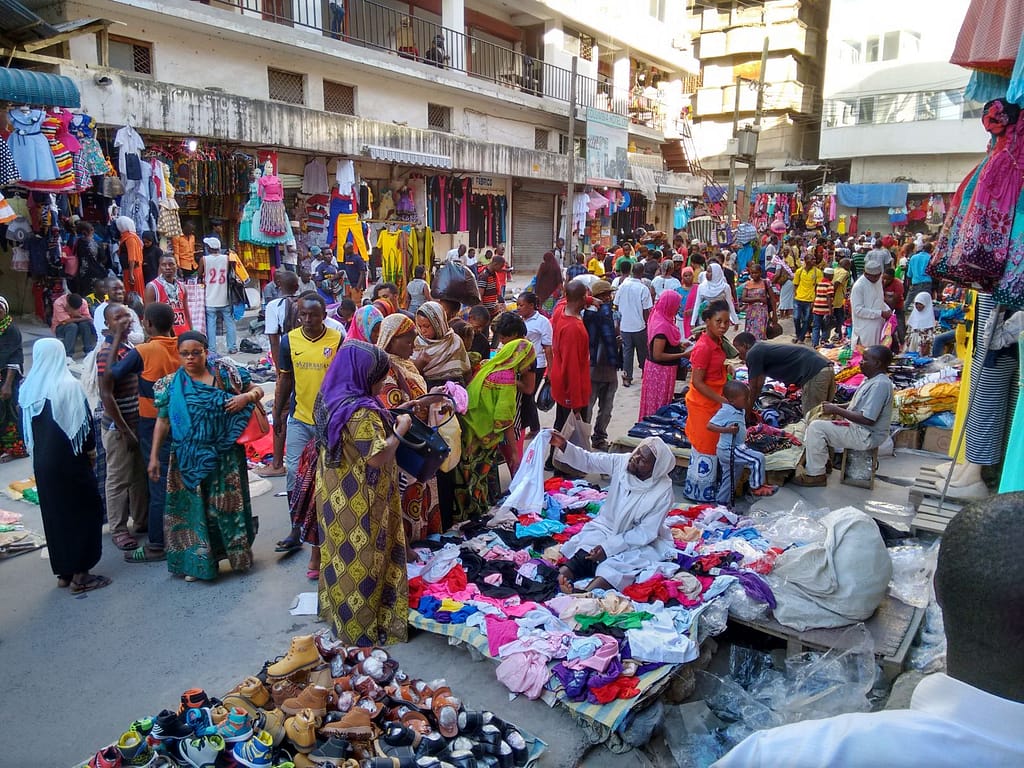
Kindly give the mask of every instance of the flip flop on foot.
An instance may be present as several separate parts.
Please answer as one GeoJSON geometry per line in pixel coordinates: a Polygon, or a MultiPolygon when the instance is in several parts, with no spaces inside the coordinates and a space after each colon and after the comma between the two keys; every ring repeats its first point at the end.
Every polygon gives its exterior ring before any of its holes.
{"type": "Polygon", "coordinates": [[[306,573],[307,578],[312,581],[318,581],[319,579],[320,571],[317,569],[308,569],[306,573]]]}
{"type": "Polygon", "coordinates": [[[299,540],[290,536],[277,542],[276,543],[274,551],[278,553],[288,553],[300,550],[303,548],[303,543],[299,540]]]}
{"type": "Polygon", "coordinates": [[[265,478],[286,476],[287,472],[286,468],[282,466],[281,468],[266,467],[262,469],[256,470],[256,474],[261,477],[265,478]]]}
{"type": "Polygon", "coordinates": [[[778,489],[778,487],[773,485],[763,485],[758,488],[750,490],[753,496],[760,497],[768,497],[774,495],[778,489]]]}
{"type": "Polygon", "coordinates": [[[155,549],[145,545],[142,545],[131,551],[124,552],[124,561],[132,563],[156,562],[166,560],[166,555],[163,549],[155,549]]]}
{"type": "Polygon", "coordinates": [[[123,551],[128,551],[135,550],[139,545],[136,539],[131,534],[126,531],[120,531],[122,532],[115,533],[112,538],[113,542],[117,548],[123,551]]]}
{"type": "Polygon", "coordinates": [[[103,588],[110,585],[112,582],[111,578],[95,574],[90,574],[87,578],[81,581],[72,581],[70,588],[71,593],[77,595],[103,588]]]}

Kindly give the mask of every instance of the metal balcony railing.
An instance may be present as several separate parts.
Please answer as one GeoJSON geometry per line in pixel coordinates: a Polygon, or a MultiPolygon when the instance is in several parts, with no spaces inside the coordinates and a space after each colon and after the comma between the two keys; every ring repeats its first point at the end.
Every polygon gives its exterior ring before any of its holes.
{"type": "MultiPolygon", "coordinates": [[[[216,7],[237,9],[243,16],[259,18],[282,25],[312,29],[342,42],[390,52],[428,67],[457,71],[532,95],[569,102],[571,71],[524,54],[368,0],[346,0],[344,4],[323,0],[216,0],[216,7]]],[[[610,79],[577,75],[576,104],[581,107],[594,107],[624,115],[630,114],[628,93],[614,94],[610,79]]]]}

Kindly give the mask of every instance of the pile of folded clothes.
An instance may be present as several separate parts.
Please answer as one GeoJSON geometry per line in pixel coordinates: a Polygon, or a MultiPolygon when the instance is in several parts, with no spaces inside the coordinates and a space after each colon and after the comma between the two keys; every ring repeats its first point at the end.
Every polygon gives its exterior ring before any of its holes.
{"type": "Polygon", "coordinates": [[[636,438],[659,437],[672,447],[686,449],[690,448],[690,444],[685,435],[687,412],[684,402],[674,402],[660,408],[656,413],[648,416],[638,422],[628,431],[628,436],[636,438]]]}
{"type": "Polygon", "coordinates": [[[802,446],[802,442],[793,435],[763,422],[747,430],[746,439],[747,447],[760,452],[766,455],[790,448],[802,446]]]}
{"type": "Polygon", "coordinates": [[[764,423],[770,426],[780,428],[802,420],[803,415],[799,388],[782,394],[775,391],[764,391],[756,399],[754,409],[764,423]]]}

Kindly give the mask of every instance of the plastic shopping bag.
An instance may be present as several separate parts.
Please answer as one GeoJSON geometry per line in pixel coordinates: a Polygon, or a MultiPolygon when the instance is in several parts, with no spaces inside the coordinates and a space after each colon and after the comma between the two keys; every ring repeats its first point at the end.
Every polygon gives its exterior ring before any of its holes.
{"type": "Polygon", "coordinates": [[[688,499],[699,502],[714,502],[717,496],[718,484],[717,476],[718,472],[718,463],[717,456],[701,454],[695,449],[691,447],[690,458],[685,481],[684,494],[688,499]]]}
{"type": "Polygon", "coordinates": [[[549,447],[552,430],[543,428],[529,445],[525,452],[521,463],[510,484],[508,497],[501,503],[502,507],[515,509],[521,512],[541,512],[544,506],[544,466],[549,447]]]}

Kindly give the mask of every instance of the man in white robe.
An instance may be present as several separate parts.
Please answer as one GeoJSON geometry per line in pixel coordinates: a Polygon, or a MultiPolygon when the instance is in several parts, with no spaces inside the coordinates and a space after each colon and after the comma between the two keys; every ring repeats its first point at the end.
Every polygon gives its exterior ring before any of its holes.
{"type": "Polygon", "coordinates": [[[658,437],[645,438],[631,454],[612,454],[588,452],[568,442],[556,431],[551,438],[551,447],[562,450],[561,460],[582,472],[608,475],[611,479],[606,500],[599,515],[583,526],[582,530],[562,545],[560,552],[570,560],[560,569],[559,583],[563,592],[571,592],[573,582],[579,579],[593,577],[586,589],[621,589],[633,583],[637,575],[656,562],[670,558],[675,552],[673,539],[664,521],[674,502],[673,486],[669,474],[675,466],[675,458],[669,446],[658,437]]]}
{"type": "Polygon", "coordinates": [[[864,272],[854,284],[850,294],[852,332],[851,341],[853,346],[871,347],[880,344],[883,325],[892,314],[892,310],[884,303],[884,293],[881,278],[883,267],[881,260],[869,254],[865,261],[864,272]]]}

